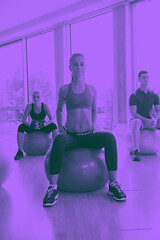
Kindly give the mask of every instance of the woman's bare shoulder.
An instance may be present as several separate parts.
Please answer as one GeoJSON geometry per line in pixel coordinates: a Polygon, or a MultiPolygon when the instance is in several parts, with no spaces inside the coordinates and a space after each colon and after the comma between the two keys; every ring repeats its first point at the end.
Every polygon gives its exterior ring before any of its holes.
{"type": "Polygon", "coordinates": [[[29,103],[29,104],[26,105],[26,110],[31,110],[32,106],[33,105],[29,103]]]}
{"type": "Polygon", "coordinates": [[[90,85],[87,85],[89,89],[91,94],[94,96],[96,95],[96,88],[92,85],[88,84],[90,85]]]}
{"type": "Polygon", "coordinates": [[[60,89],[60,91],[64,99],[66,96],[67,96],[69,84],[67,84],[63,85],[60,89]]]}

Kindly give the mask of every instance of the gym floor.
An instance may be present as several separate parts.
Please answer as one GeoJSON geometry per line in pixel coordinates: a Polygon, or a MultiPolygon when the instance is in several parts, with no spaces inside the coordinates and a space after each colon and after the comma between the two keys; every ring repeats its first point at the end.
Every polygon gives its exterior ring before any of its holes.
{"type": "Polygon", "coordinates": [[[141,156],[141,162],[133,162],[130,155],[127,151],[122,137],[117,133],[118,155],[119,162],[118,173],[118,179],[127,195],[127,202],[117,202],[107,195],[107,187],[95,192],[79,194],[64,193],[60,192],[60,197],[55,206],[48,208],[43,208],[42,201],[47,189],[48,185],[44,170],[44,164],[45,156],[39,156],[35,157],[27,156],[22,160],[14,162],[13,158],[17,150],[16,141],[16,127],[13,131],[7,130],[2,125],[1,128],[0,140],[7,159],[11,167],[11,172],[9,178],[0,190],[0,240],[45,240],[107,240],[138,240],[143,239],[148,240],[152,239],[159,240],[160,233],[159,222],[160,200],[159,202],[160,192],[159,188],[160,174],[160,155],[146,156],[141,156]]]}

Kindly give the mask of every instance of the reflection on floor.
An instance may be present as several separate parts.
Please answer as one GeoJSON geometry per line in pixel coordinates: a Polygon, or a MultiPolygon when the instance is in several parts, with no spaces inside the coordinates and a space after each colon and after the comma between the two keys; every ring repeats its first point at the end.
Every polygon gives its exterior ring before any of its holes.
{"type": "Polygon", "coordinates": [[[44,171],[44,156],[36,157],[26,156],[22,161],[14,161],[13,157],[16,151],[16,135],[14,131],[14,134],[1,134],[0,137],[1,146],[5,152],[7,158],[12,169],[9,179],[0,190],[0,240],[7,240],[63,240],[130,240],[134,239],[138,240],[143,239],[148,240],[152,239],[159,240],[160,232],[159,226],[160,192],[159,188],[160,174],[160,155],[148,156],[141,156],[141,162],[133,162],[123,143],[123,138],[119,136],[117,138],[119,159],[119,166],[118,177],[128,198],[126,202],[119,203],[113,200],[107,193],[107,187],[96,192],[79,194],[64,193],[60,192],[60,197],[55,206],[50,208],[42,208],[42,200],[45,194],[48,184],[44,171]]]}

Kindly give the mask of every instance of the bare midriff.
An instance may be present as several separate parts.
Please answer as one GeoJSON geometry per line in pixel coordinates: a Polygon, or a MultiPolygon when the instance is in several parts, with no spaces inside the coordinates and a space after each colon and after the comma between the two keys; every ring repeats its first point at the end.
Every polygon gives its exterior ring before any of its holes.
{"type": "Polygon", "coordinates": [[[92,118],[91,109],[72,109],[67,111],[67,120],[65,125],[66,129],[70,132],[73,132],[80,133],[88,131],[93,130],[92,123],[92,118]]]}

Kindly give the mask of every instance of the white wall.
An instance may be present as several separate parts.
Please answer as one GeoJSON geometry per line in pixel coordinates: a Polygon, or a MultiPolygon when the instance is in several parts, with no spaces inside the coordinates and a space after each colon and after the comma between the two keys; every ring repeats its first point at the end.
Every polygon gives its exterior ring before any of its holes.
{"type": "Polygon", "coordinates": [[[0,44],[20,38],[37,31],[40,31],[47,28],[51,28],[53,26],[85,14],[105,8],[111,5],[113,6],[122,3],[126,2],[128,0],[27,0],[29,1],[23,0],[1,0],[0,3],[0,44]]]}
{"type": "Polygon", "coordinates": [[[82,1],[80,0],[26,0],[1,0],[0,3],[0,32],[5,30],[9,28],[15,27],[17,25],[22,24],[29,21],[47,14],[60,9],[77,2],[82,1]]]}

